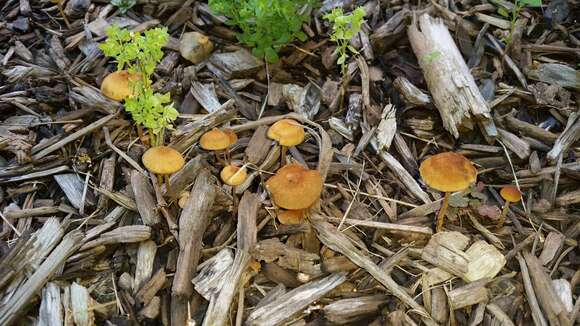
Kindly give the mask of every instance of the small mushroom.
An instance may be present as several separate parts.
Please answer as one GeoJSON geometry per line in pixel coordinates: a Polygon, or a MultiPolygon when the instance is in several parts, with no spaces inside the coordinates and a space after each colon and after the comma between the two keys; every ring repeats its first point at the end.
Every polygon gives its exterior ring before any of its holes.
{"type": "Polygon", "coordinates": [[[268,130],[267,136],[271,139],[278,141],[281,146],[281,166],[285,165],[285,159],[287,147],[291,147],[300,144],[304,141],[305,135],[304,129],[302,125],[296,121],[291,119],[281,119],[272,125],[268,130]]]}
{"type": "Polygon", "coordinates": [[[247,174],[246,170],[244,166],[240,167],[231,164],[226,166],[221,170],[220,175],[221,180],[226,184],[232,186],[236,186],[241,184],[247,179],[247,174]]]}
{"type": "Polygon", "coordinates": [[[305,212],[305,210],[285,210],[283,211],[278,213],[278,219],[281,224],[286,225],[291,225],[300,224],[304,218],[305,212]]]}
{"type": "Polygon", "coordinates": [[[111,99],[118,101],[122,101],[129,97],[133,95],[132,88],[130,84],[130,80],[133,81],[140,79],[138,74],[131,73],[126,70],[119,70],[121,71],[116,71],[106,76],[102,82],[101,86],[101,90],[102,94],[111,99]]]}
{"type": "Polygon", "coordinates": [[[500,191],[500,195],[505,201],[502,211],[501,215],[500,215],[497,227],[500,228],[502,227],[505,221],[505,218],[509,209],[510,203],[514,203],[520,201],[522,197],[522,194],[516,186],[510,185],[503,187],[500,191]]]}
{"type": "Polygon", "coordinates": [[[142,162],[147,169],[157,175],[159,184],[161,184],[164,178],[168,194],[171,194],[171,190],[169,180],[170,175],[180,170],[183,166],[185,162],[183,157],[179,152],[172,148],[165,146],[157,146],[149,149],[142,155],[142,162]]]}
{"type": "Polygon", "coordinates": [[[445,192],[444,200],[437,216],[437,224],[436,228],[437,232],[441,231],[444,221],[445,214],[448,207],[450,193],[467,189],[470,185],[476,181],[477,171],[469,160],[460,154],[452,152],[445,152],[430,157],[423,161],[420,167],[420,174],[425,183],[432,188],[439,191],[445,192]]]}
{"type": "Polygon", "coordinates": [[[322,178],[319,172],[315,170],[311,170],[298,164],[288,164],[279,169],[276,174],[266,181],[266,187],[271,194],[274,202],[278,206],[290,210],[300,210],[309,208],[319,199],[322,192],[323,185],[322,178]]]}
{"type": "Polygon", "coordinates": [[[229,153],[227,149],[231,146],[236,143],[238,139],[235,133],[228,129],[220,130],[222,129],[212,129],[202,135],[199,141],[201,148],[215,152],[216,158],[218,161],[224,165],[226,165],[226,163],[222,162],[218,155],[219,151],[224,151],[224,157],[226,162],[229,160],[228,157],[229,153]]]}

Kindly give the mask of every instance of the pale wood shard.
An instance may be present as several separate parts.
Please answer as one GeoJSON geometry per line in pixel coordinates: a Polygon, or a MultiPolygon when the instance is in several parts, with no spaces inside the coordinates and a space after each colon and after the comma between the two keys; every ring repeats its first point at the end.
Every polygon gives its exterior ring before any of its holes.
{"type": "Polygon", "coordinates": [[[151,276],[153,272],[154,263],[157,250],[157,245],[153,240],[148,240],[140,243],[137,252],[137,260],[135,270],[133,287],[133,291],[136,292],[141,288],[145,281],[147,281],[151,276]]]}
{"type": "Polygon", "coordinates": [[[550,232],[546,237],[544,244],[543,250],[538,258],[540,262],[544,265],[546,265],[552,261],[556,256],[564,244],[565,239],[565,235],[558,232],[550,232]]]}
{"type": "Polygon", "coordinates": [[[410,82],[407,78],[401,76],[396,78],[393,82],[393,86],[398,90],[406,101],[408,106],[424,106],[428,105],[431,101],[430,97],[410,82]]]}
{"type": "Polygon", "coordinates": [[[215,255],[198,266],[198,274],[193,278],[192,283],[194,284],[195,290],[207,300],[208,300],[222,288],[224,277],[230,268],[234,260],[234,255],[231,249],[227,248],[224,248],[215,255]]]}
{"type": "Polygon", "coordinates": [[[285,286],[280,283],[274,287],[267,292],[262,299],[258,302],[254,308],[257,309],[262,307],[274,301],[287,292],[285,286]]]}
{"type": "Polygon", "coordinates": [[[422,250],[421,258],[430,263],[456,275],[460,275],[466,273],[468,270],[469,258],[463,251],[467,246],[469,241],[468,237],[458,232],[439,232],[432,236],[429,242],[422,250]]]}
{"type": "Polygon", "coordinates": [[[566,152],[570,146],[580,139],[580,118],[577,113],[570,116],[565,129],[559,136],[556,140],[553,147],[549,152],[547,156],[551,162],[555,162],[559,156],[566,152]]]}
{"type": "MultiPolygon", "coordinates": [[[[415,17],[413,23],[407,30],[408,37],[422,70],[434,103],[440,113],[444,126],[455,138],[459,138],[459,132],[463,129],[473,129],[475,124],[479,121],[493,126],[489,109],[451,35],[441,19],[433,18],[427,14],[423,14],[419,18],[415,17]]],[[[493,133],[493,128],[488,129],[493,133]]],[[[496,136],[492,134],[488,136],[496,136]]]]}
{"type": "Polygon", "coordinates": [[[213,83],[207,84],[202,84],[193,80],[190,91],[193,96],[206,111],[211,113],[216,111],[220,109],[221,105],[216,94],[214,85],[213,83]]]}
{"type": "Polygon", "coordinates": [[[125,226],[119,227],[111,231],[101,234],[100,237],[86,243],[82,245],[81,250],[86,250],[97,246],[114,244],[121,243],[134,243],[143,241],[149,239],[151,236],[151,229],[149,226],[139,225],[129,225],[125,226]]]}
{"type": "Polygon", "coordinates": [[[326,319],[335,324],[346,324],[355,322],[379,311],[380,306],[386,303],[386,296],[378,294],[379,295],[366,296],[344,299],[335,301],[327,305],[323,308],[324,316],[326,319]]]}
{"type": "Polygon", "coordinates": [[[210,220],[210,210],[214,202],[216,195],[210,173],[206,169],[202,169],[196,179],[185,207],[182,212],[179,221],[179,253],[176,272],[174,278],[172,288],[172,295],[177,296],[187,297],[192,294],[193,288],[191,281],[193,274],[197,267],[201,252],[203,235],[210,220]]]}
{"type": "Polygon", "coordinates": [[[46,283],[62,265],[70,255],[76,251],[82,243],[83,233],[78,230],[74,230],[65,235],[60,243],[41,264],[38,268],[18,289],[12,297],[9,305],[0,306],[0,325],[6,325],[11,324],[23,310],[32,297],[35,296],[46,283]]]}
{"type": "Polygon", "coordinates": [[[138,291],[135,296],[142,304],[147,305],[155,296],[160,289],[164,286],[167,279],[167,276],[164,269],[159,269],[138,291]]]}
{"type": "Polygon", "coordinates": [[[242,281],[242,274],[250,262],[251,256],[249,252],[255,245],[257,240],[257,228],[256,223],[257,215],[261,202],[259,195],[246,191],[240,201],[238,209],[237,246],[234,259],[223,279],[219,292],[212,295],[203,323],[203,325],[209,326],[218,325],[225,325],[229,317],[229,310],[234,298],[235,293],[239,286],[243,286],[242,281]]]}
{"type": "MultiPolygon", "coordinates": [[[[83,191],[85,187],[85,182],[75,173],[69,173],[65,174],[59,174],[53,176],[55,180],[59,185],[67,197],[69,201],[75,208],[80,209],[83,204],[83,191]]],[[[87,196],[84,202],[90,205],[94,204],[92,196],[87,196]]]]}
{"type": "Polygon", "coordinates": [[[526,298],[531,310],[532,318],[535,325],[542,326],[549,326],[540,307],[531,279],[526,263],[523,257],[520,253],[517,253],[516,257],[520,267],[525,293],[526,291],[526,298]]]}
{"type": "Polygon", "coordinates": [[[418,314],[426,325],[436,325],[423,306],[419,305],[409,294],[378,266],[371,260],[360,252],[353,244],[351,240],[342,233],[337,231],[336,227],[324,221],[322,216],[316,215],[310,221],[316,230],[321,242],[333,250],[340,252],[347,257],[354,263],[363,268],[385,287],[391,293],[408,306],[412,308],[414,312],[418,314]]]}
{"type": "Polygon", "coordinates": [[[130,174],[131,185],[133,192],[136,205],[144,225],[152,226],[160,223],[160,216],[157,207],[157,202],[153,194],[153,190],[149,182],[149,178],[136,170],[132,170],[130,174]]]}
{"type": "Polygon", "coordinates": [[[75,325],[80,326],[91,326],[95,325],[95,321],[94,310],[91,297],[87,289],[80,285],[75,282],[73,282],[70,287],[70,303],[71,301],[72,314],[75,325]]]}
{"type": "Polygon", "coordinates": [[[248,51],[244,49],[241,49],[235,52],[217,53],[212,54],[209,58],[210,62],[222,71],[226,79],[237,78],[251,77],[264,65],[261,61],[255,57],[248,51]]]}
{"type": "Polygon", "coordinates": [[[42,326],[63,325],[63,308],[61,298],[60,287],[56,283],[52,282],[48,282],[42,290],[41,301],[38,318],[38,326],[42,326]]]}
{"type": "Polygon", "coordinates": [[[485,286],[485,282],[480,281],[468,284],[452,290],[447,293],[448,299],[451,306],[451,309],[455,310],[474,305],[480,303],[489,301],[489,292],[485,286]]]}
{"type": "Polygon", "coordinates": [[[377,140],[379,150],[387,150],[389,149],[397,131],[396,112],[395,105],[389,104],[383,109],[382,116],[376,131],[375,136],[377,140]]]}
{"type": "Polygon", "coordinates": [[[531,153],[531,148],[529,143],[528,143],[520,137],[504,129],[498,128],[498,137],[505,145],[509,149],[518,157],[521,159],[527,159],[531,153]]]}
{"type": "Polygon", "coordinates": [[[250,326],[267,326],[280,324],[288,320],[299,313],[311,303],[321,298],[333,289],[346,281],[346,273],[335,273],[324,278],[307,283],[279,296],[271,302],[254,310],[246,320],[245,325],[250,326]]]}
{"type": "Polygon", "coordinates": [[[468,282],[472,282],[486,278],[493,279],[506,264],[506,260],[504,256],[497,248],[483,240],[479,240],[472,244],[465,252],[469,260],[467,273],[458,275],[468,282]]]}

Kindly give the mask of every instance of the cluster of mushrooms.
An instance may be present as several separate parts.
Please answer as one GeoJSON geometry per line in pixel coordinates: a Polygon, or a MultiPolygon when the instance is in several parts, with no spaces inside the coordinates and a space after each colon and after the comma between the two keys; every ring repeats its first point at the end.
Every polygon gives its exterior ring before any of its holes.
{"type": "MultiPolygon", "coordinates": [[[[430,157],[423,161],[420,167],[420,174],[422,179],[428,186],[445,194],[442,205],[438,213],[436,223],[436,232],[443,230],[444,218],[448,208],[450,194],[454,192],[463,191],[469,188],[471,184],[475,183],[477,176],[477,171],[470,160],[458,153],[452,152],[444,152],[430,157]]],[[[509,207],[510,203],[516,202],[520,201],[522,194],[516,186],[508,185],[501,189],[500,194],[505,201],[504,207],[498,221],[498,229],[503,226],[509,207]]]]}
{"type": "MultiPolygon", "coordinates": [[[[272,125],[268,130],[267,136],[281,145],[280,169],[266,181],[265,185],[276,208],[278,220],[283,224],[299,224],[321,196],[323,185],[320,173],[296,163],[286,164],[286,153],[288,148],[301,144],[305,138],[304,126],[292,119],[281,119],[272,125]],[[281,212],[278,208],[285,209],[281,212]]],[[[467,190],[477,180],[477,171],[471,162],[461,154],[453,152],[444,152],[430,157],[423,161],[420,167],[421,178],[431,188],[444,193],[442,205],[437,215],[436,224],[437,233],[443,229],[445,215],[448,209],[450,193],[467,190]]],[[[225,184],[234,187],[243,183],[247,177],[247,163],[240,166],[232,163],[229,149],[239,139],[231,129],[212,129],[201,136],[199,144],[202,149],[214,152],[217,162],[223,166],[220,173],[220,178],[225,184]]],[[[157,176],[159,185],[165,181],[167,193],[175,198],[170,189],[169,176],[182,168],[185,162],[183,157],[178,151],[166,146],[155,146],[147,150],[142,157],[143,165],[157,176]]],[[[108,75],[102,82],[101,90],[104,95],[116,101],[122,101],[131,95],[130,80],[138,77],[126,71],[117,71],[108,75]]],[[[522,194],[516,186],[508,185],[501,189],[500,194],[505,201],[497,226],[502,228],[510,205],[521,200],[522,194]]],[[[178,200],[179,206],[183,207],[187,197],[187,193],[178,200]]]]}

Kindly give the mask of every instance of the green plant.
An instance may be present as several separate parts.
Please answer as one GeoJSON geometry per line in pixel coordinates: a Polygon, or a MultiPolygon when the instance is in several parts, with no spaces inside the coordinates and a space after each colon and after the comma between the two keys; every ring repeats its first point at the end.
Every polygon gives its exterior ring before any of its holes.
{"type": "Polygon", "coordinates": [[[311,8],[317,2],[314,0],[209,0],[209,6],[214,13],[228,17],[226,24],[231,26],[236,25],[242,30],[237,35],[238,40],[252,48],[252,53],[259,58],[265,57],[268,62],[273,63],[279,59],[277,53],[280,48],[295,39],[302,41],[306,40],[306,36],[301,30],[302,24],[309,21],[311,8]]]}
{"type": "Polygon", "coordinates": [[[178,114],[171,101],[169,93],[161,94],[153,91],[151,79],[157,64],[163,57],[162,47],[166,44],[169,36],[166,28],[156,28],[148,30],[141,34],[128,31],[113,25],[106,29],[108,40],[99,46],[106,56],[114,57],[117,61],[117,70],[126,70],[143,78],[129,82],[134,94],[125,100],[124,106],[138,125],[142,125],[150,131],[151,143],[160,146],[163,142],[165,129],[172,129],[172,122],[177,118],[178,114]]]}
{"type": "Polygon", "coordinates": [[[110,3],[118,8],[119,12],[122,14],[124,14],[130,9],[137,3],[137,0],[111,0],[110,3]]]}
{"type": "Polygon", "coordinates": [[[515,0],[511,12],[505,7],[500,5],[497,10],[500,15],[506,18],[510,19],[510,26],[509,35],[503,40],[508,45],[511,41],[517,20],[519,16],[520,11],[526,6],[533,7],[542,7],[542,0],[515,0]]]}
{"type": "Polygon", "coordinates": [[[362,6],[357,8],[348,15],[343,14],[343,9],[339,7],[340,8],[334,8],[330,13],[326,14],[323,18],[332,23],[332,27],[331,40],[337,44],[337,50],[338,55],[337,64],[341,65],[341,71],[343,75],[346,71],[346,61],[349,56],[347,49],[354,54],[358,54],[358,51],[353,47],[349,45],[349,43],[353,36],[359,32],[364,21],[365,10],[362,6]]]}

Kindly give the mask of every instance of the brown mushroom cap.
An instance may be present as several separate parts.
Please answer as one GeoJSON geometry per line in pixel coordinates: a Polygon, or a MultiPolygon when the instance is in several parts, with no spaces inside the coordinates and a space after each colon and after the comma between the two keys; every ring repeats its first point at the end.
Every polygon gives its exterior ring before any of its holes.
{"type": "Polygon", "coordinates": [[[290,147],[291,146],[295,146],[303,142],[305,137],[304,129],[302,125],[296,121],[291,119],[281,119],[272,125],[268,130],[267,136],[271,139],[278,141],[281,145],[290,147]]]}
{"type": "Polygon", "coordinates": [[[286,225],[291,225],[300,224],[304,218],[304,210],[285,210],[283,211],[278,213],[278,219],[281,224],[286,225]]]}
{"type": "Polygon", "coordinates": [[[225,131],[218,129],[212,129],[202,135],[199,141],[201,147],[206,150],[210,150],[214,151],[223,150],[227,148],[233,144],[237,141],[237,137],[234,133],[229,130],[225,131]]]}
{"type": "Polygon", "coordinates": [[[420,174],[422,178],[430,187],[443,192],[451,192],[464,190],[471,184],[476,181],[477,171],[470,161],[462,155],[454,152],[444,152],[430,157],[423,161],[420,167],[420,174]]]}
{"type": "Polygon", "coordinates": [[[516,186],[511,185],[503,187],[500,191],[500,194],[504,200],[511,202],[517,202],[521,200],[522,194],[521,193],[516,186]]]}
{"type": "Polygon", "coordinates": [[[247,177],[247,173],[245,167],[239,167],[232,165],[226,165],[220,173],[220,177],[223,182],[231,186],[235,186],[239,185],[245,181],[247,177]]]}
{"type": "Polygon", "coordinates": [[[170,174],[174,173],[180,170],[183,166],[185,162],[183,156],[179,152],[172,148],[165,146],[157,146],[149,149],[144,153],[142,157],[142,161],[146,168],[152,172],[156,174],[162,174],[160,175],[170,174]]]}
{"type": "Polygon", "coordinates": [[[266,182],[266,187],[272,195],[274,203],[279,206],[286,209],[295,210],[308,208],[318,200],[321,194],[323,186],[322,178],[319,172],[315,170],[310,170],[298,164],[288,164],[278,170],[277,173],[266,182]]]}
{"type": "Polygon", "coordinates": [[[121,101],[134,94],[133,93],[129,81],[130,80],[137,80],[140,76],[137,74],[132,74],[126,70],[122,70],[120,71],[116,71],[106,76],[102,82],[101,86],[101,90],[102,94],[109,98],[117,101],[121,101]]]}

